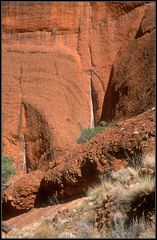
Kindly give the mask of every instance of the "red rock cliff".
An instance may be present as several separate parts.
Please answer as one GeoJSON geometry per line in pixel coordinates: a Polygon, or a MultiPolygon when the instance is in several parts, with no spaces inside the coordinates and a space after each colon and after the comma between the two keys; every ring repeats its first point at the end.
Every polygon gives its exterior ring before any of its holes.
{"type": "Polygon", "coordinates": [[[95,123],[99,121],[102,113],[103,103],[109,80],[113,63],[116,59],[121,48],[129,44],[135,37],[137,33],[143,17],[147,8],[155,3],[142,2],[43,2],[38,1],[34,2],[3,2],[2,7],[2,46],[3,50],[2,61],[2,73],[3,79],[2,83],[3,139],[3,152],[16,158],[15,164],[18,170],[31,171],[45,166],[47,162],[51,161],[55,155],[60,154],[73,146],[80,133],[80,126],[86,127],[90,127],[91,114],[90,89],[91,87],[95,123]]]}

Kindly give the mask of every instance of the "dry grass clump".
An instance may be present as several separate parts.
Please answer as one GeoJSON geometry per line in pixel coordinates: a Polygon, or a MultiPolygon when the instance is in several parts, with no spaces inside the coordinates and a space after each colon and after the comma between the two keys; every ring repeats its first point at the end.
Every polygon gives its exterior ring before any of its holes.
{"type": "Polygon", "coordinates": [[[141,231],[138,237],[138,238],[142,238],[140,239],[144,238],[151,239],[152,238],[156,238],[155,235],[156,231],[155,226],[155,216],[154,214],[153,218],[154,216],[153,223],[147,223],[145,229],[142,230],[144,231],[141,231]]]}
{"type": "Polygon", "coordinates": [[[131,167],[125,167],[127,168],[122,168],[122,169],[116,172],[113,172],[112,174],[112,178],[114,181],[118,181],[122,184],[125,184],[129,182],[127,181],[134,181],[132,180],[138,177],[138,172],[135,168],[131,167]]]}
{"type": "Polygon", "coordinates": [[[37,223],[33,224],[29,226],[21,228],[13,228],[6,236],[6,238],[31,238],[35,235],[37,230],[39,227],[41,223],[37,223]]]}
{"type": "MultiPolygon", "coordinates": [[[[112,172],[110,176],[104,176],[101,181],[101,183],[92,188],[88,188],[87,195],[92,201],[96,200],[98,203],[98,199],[101,198],[103,199],[106,194],[115,195],[113,194],[118,194],[117,191],[123,191],[123,195],[127,195],[126,196],[125,198],[129,201],[131,201],[131,198],[135,196],[140,192],[145,192],[150,193],[148,192],[154,191],[155,184],[155,180],[154,176],[151,175],[150,172],[145,171],[145,175],[140,176],[139,171],[141,169],[139,169],[132,167],[126,167],[116,172],[112,172]]],[[[155,159],[153,154],[149,154],[144,157],[143,158],[142,165],[146,167],[147,166],[154,168],[155,166],[155,159]]]]}
{"type": "Polygon", "coordinates": [[[145,167],[152,168],[150,169],[155,169],[155,153],[154,152],[152,153],[146,154],[143,158],[142,165],[145,167]]]}
{"type": "Polygon", "coordinates": [[[155,230],[154,232],[152,231],[153,229],[149,223],[147,222],[143,216],[138,220],[137,218],[133,220],[131,224],[130,225],[126,227],[125,223],[125,219],[123,216],[123,214],[120,215],[113,218],[114,223],[113,228],[113,230],[111,236],[113,238],[118,238],[123,239],[121,238],[135,239],[140,237],[138,236],[141,236],[146,237],[146,233],[143,233],[147,230],[145,229],[149,229],[149,233],[150,233],[152,237],[155,237],[155,230]]]}
{"type": "Polygon", "coordinates": [[[133,220],[131,224],[128,226],[127,227],[125,223],[126,217],[123,213],[117,211],[114,215],[113,218],[113,222],[110,228],[111,229],[106,230],[106,228],[104,228],[99,232],[97,233],[97,237],[101,238],[120,239],[129,239],[148,238],[155,238],[155,224],[153,225],[149,223],[146,221],[144,216],[143,216],[138,220],[137,218],[133,220]]]}
{"type": "Polygon", "coordinates": [[[141,196],[144,195],[148,195],[155,191],[155,179],[150,176],[145,176],[143,177],[138,177],[137,181],[136,183],[131,185],[128,188],[124,189],[123,187],[123,191],[122,191],[120,196],[118,200],[121,207],[126,209],[127,211],[132,204],[134,202],[141,196]]]}
{"type": "MultiPolygon", "coordinates": [[[[154,214],[155,210],[155,176],[154,172],[155,162],[155,154],[150,154],[143,156],[140,165],[129,167],[124,168],[117,172],[113,172],[110,176],[106,176],[102,179],[101,183],[93,188],[88,190],[88,194],[90,201],[94,201],[95,205],[101,210],[97,210],[97,218],[99,223],[97,225],[102,237],[107,236],[105,237],[122,238],[135,238],[139,236],[143,233],[146,227],[146,224],[148,229],[149,215],[154,214]],[[119,217],[116,216],[118,211],[119,217]],[[141,217],[144,216],[144,219],[141,217]]],[[[149,225],[150,232],[153,233],[152,229],[149,225]]]]}
{"type": "Polygon", "coordinates": [[[34,233],[33,238],[38,238],[36,239],[41,238],[42,239],[47,238],[51,238],[52,234],[52,228],[51,230],[50,226],[46,225],[40,225],[36,230],[35,235],[34,233]]]}
{"type": "Polygon", "coordinates": [[[101,181],[101,183],[92,188],[89,188],[87,192],[87,196],[89,197],[89,201],[94,202],[94,205],[97,206],[101,206],[103,203],[104,199],[106,199],[106,198],[109,194],[111,198],[112,195],[113,197],[116,190],[116,189],[122,187],[119,185],[121,185],[118,181],[116,182],[113,181],[112,178],[108,177],[104,177],[101,181]]]}

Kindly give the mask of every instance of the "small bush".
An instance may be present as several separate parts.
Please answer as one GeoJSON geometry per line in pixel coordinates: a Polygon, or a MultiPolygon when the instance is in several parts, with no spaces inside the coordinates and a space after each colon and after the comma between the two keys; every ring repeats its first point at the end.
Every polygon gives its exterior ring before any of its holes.
{"type": "Polygon", "coordinates": [[[96,126],[96,127],[91,129],[87,128],[88,129],[82,129],[81,136],[77,139],[77,143],[80,144],[85,142],[93,137],[99,133],[105,130],[105,127],[101,126],[96,126]]]}
{"type": "Polygon", "coordinates": [[[15,170],[12,165],[12,162],[13,160],[7,156],[3,155],[2,158],[2,191],[4,191],[6,187],[6,183],[13,174],[15,174],[15,170]]]}

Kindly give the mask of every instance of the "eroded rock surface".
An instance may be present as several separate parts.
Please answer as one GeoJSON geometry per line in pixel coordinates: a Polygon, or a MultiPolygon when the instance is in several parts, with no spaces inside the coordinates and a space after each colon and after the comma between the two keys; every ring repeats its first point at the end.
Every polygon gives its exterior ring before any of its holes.
{"type": "Polygon", "coordinates": [[[101,119],[107,121],[122,119],[137,115],[141,113],[154,106],[155,106],[155,53],[155,12],[152,4],[146,10],[134,39],[133,39],[126,45],[120,50],[114,63],[111,72],[110,78],[107,89],[105,94],[104,101],[103,109],[101,119]]]}
{"type": "Polygon", "coordinates": [[[25,117],[25,122],[23,128],[23,138],[24,143],[25,164],[26,172],[28,172],[39,169],[45,169],[48,165],[49,161],[52,161],[53,157],[53,150],[52,146],[53,144],[53,140],[52,138],[53,134],[49,128],[48,124],[42,115],[38,111],[38,110],[26,102],[23,102],[23,108],[25,117]]]}
{"type": "Polygon", "coordinates": [[[47,201],[49,197],[65,200],[70,197],[74,197],[80,194],[85,193],[88,187],[94,183],[99,182],[99,178],[101,174],[106,174],[120,169],[128,164],[132,164],[134,157],[142,154],[153,151],[155,146],[155,110],[150,110],[140,115],[118,123],[111,127],[109,127],[101,133],[89,141],[70,151],[63,157],[56,159],[56,166],[50,164],[49,169],[44,174],[37,171],[32,172],[19,179],[5,191],[3,196],[4,202],[4,215],[10,208],[16,212],[17,211],[22,213],[25,210],[31,209],[34,205],[38,206],[47,201]]]}
{"type": "Polygon", "coordinates": [[[92,139],[88,142],[70,152],[61,161],[55,168],[49,168],[41,182],[41,187],[43,191],[43,194],[48,196],[57,192],[60,196],[73,195],[80,192],[93,182],[96,182],[99,174],[103,174],[112,171],[118,170],[122,167],[129,163],[129,161],[133,161],[134,155],[140,155],[145,152],[153,151],[154,147],[155,139],[155,120],[154,122],[155,115],[155,111],[149,111],[135,117],[131,118],[105,130],[92,139]]]}
{"type": "Polygon", "coordinates": [[[2,202],[3,208],[3,218],[9,219],[7,218],[9,218],[28,211],[30,209],[34,207],[35,202],[38,191],[40,184],[40,182],[43,176],[43,172],[38,170],[24,175],[20,177],[12,184],[8,187],[6,191],[5,190],[2,197],[3,199],[3,204],[2,202]]]}
{"type": "MultiPolygon", "coordinates": [[[[24,143],[23,138],[18,136],[21,116],[21,102],[25,101],[37,109],[44,118],[48,125],[49,129],[53,130],[53,148],[54,156],[61,155],[75,144],[80,132],[80,126],[87,128],[90,127],[91,116],[90,89],[92,96],[94,115],[94,122],[97,123],[100,119],[102,111],[104,96],[107,88],[112,66],[118,52],[124,45],[133,40],[140,26],[143,32],[148,32],[150,27],[152,30],[152,20],[150,7],[154,3],[144,2],[131,3],[127,2],[112,3],[106,2],[66,2],[59,4],[56,2],[23,2],[25,3],[7,1],[2,3],[2,25],[3,59],[2,68],[3,80],[2,84],[3,94],[2,100],[3,120],[3,150],[5,154],[14,157],[16,167],[18,171],[23,171],[23,147],[24,143]],[[148,9],[146,18],[145,12],[148,9]]],[[[38,151],[33,153],[38,156],[38,151]]]]}

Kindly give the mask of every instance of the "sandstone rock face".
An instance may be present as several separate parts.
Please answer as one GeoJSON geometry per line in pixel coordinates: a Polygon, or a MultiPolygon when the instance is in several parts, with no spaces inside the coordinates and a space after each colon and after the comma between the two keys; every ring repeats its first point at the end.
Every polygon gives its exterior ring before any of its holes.
{"type": "MultiPolygon", "coordinates": [[[[93,2],[64,2],[60,4],[56,2],[3,2],[2,7],[2,34],[3,50],[2,69],[3,79],[2,83],[3,139],[3,149],[4,153],[14,157],[17,170],[26,172],[25,162],[28,163],[30,171],[41,168],[58,155],[63,154],[75,144],[80,132],[80,126],[86,127],[90,127],[91,117],[91,107],[94,111],[94,122],[97,123],[100,119],[102,111],[104,96],[107,88],[112,66],[120,49],[134,38],[141,23],[141,28],[143,33],[148,33],[149,29],[153,30],[151,16],[152,9],[147,12],[149,20],[145,20],[144,16],[145,12],[153,3],[145,2],[125,3],[93,2]],[[27,103],[30,108],[30,113],[34,116],[30,123],[26,115],[26,110],[23,103],[27,103]],[[37,131],[38,125],[41,130],[44,118],[44,130],[37,131]],[[91,104],[90,88],[92,97],[93,104],[91,104]]],[[[151,39],[145,40],[149,48],[153,49],[151,46],[151,39]]],[[[139,39],[136,39],[139,51],[142,44],[139,39]]],[[[151,88],[151,84],[147,83],[147,88],[151,88]]],[[[147,38],[145,34],[142,38],[147,38]]]]}
{"type": "Polygon", "coordinates": [[[135,36],[145,9],[148,6],[143,6],[144,3],[123,3],[89,2],[91,3],[84,3],[84,7],[83,12],[80,19],[80,31],[78,37],[78,52],[81,58],[82,63],[84,70],[88,72],[92,83],[92,90],[93,104],[95,123],[97,123],[100,119],[103,103],[104,94],[106,91],[113,62],[120,48],[127,42],[135,36]],[[88,8],[88,4],[90,5],[88,8]]]}
{"type": "MultiPolygon", "coordinates": [[[[55,48],[46,49],[36,46],[16,46],[14,45],[4,50],[4,55],[3,57],[4,65],[8,64],[8,70],[11,75],[13,80],[7,79],[11,82],[8,89],[8,83],[4,72],[3,91],[4,95],[3,99],[4,105],[3,111],[9,113],[3,115],[3,132],[5,136],[12,135],[21,143],[21,150],[24,142],[21,136],[22,134],[27,142],[26,143],[26,154],[28,159],[32,158],[33,165],[36,165],[35,157],[31,158],[35,154],[39,158],[41,154],[45,154],[45,150],[41,144],[34,141],[34,132],[41,131],[37,128],[43,128],[42,119],[46,122],[48,130],[42,129],[43,137],[36,133],[36,138],[43,143],[42,138],[51,138],[55,153],[60,150],[65,151],[68,145],[72,144],[75,140],[80,131],[79,122],[83,125],[88,124],[88,114],[83,114],[86,109],[88,105],[86,94],[82,94],[83,84],[78,73],[80,67],[78,62],[77,55],[73,54],[70,50],[59,48],[55,48]],[[9,50],[11,62],[7,64],[8,54],[9,50]],[[26,102],[30,110],[22,105],[26,102]],[[7,91],[12,93],[8,96],[7,91]],[[19,94],[16,91],[18,88],[19,94]],[[12,121],[8,122],[10,118],[12,121]],[[16,72],[14,77],[14,72],[16,72]]],[[[4,149],[7,153],[7,150],[4,145],[4,149]]],[[[47,157],[43,157],[44,160],[47,157]]]]}
{"type": "Polygon", "coordinates": [[[155,42],[155,13],[153,5],[149,5],[146,10],[134,39],[132,40],[120,50],[114,63],[112,69],[108,86],[107,90],[105,94],[102,115],[101,119],[107,121],[115,120],[120,119],[131,116],[135,116],[154,106],[155,104],[155,42]]]}

